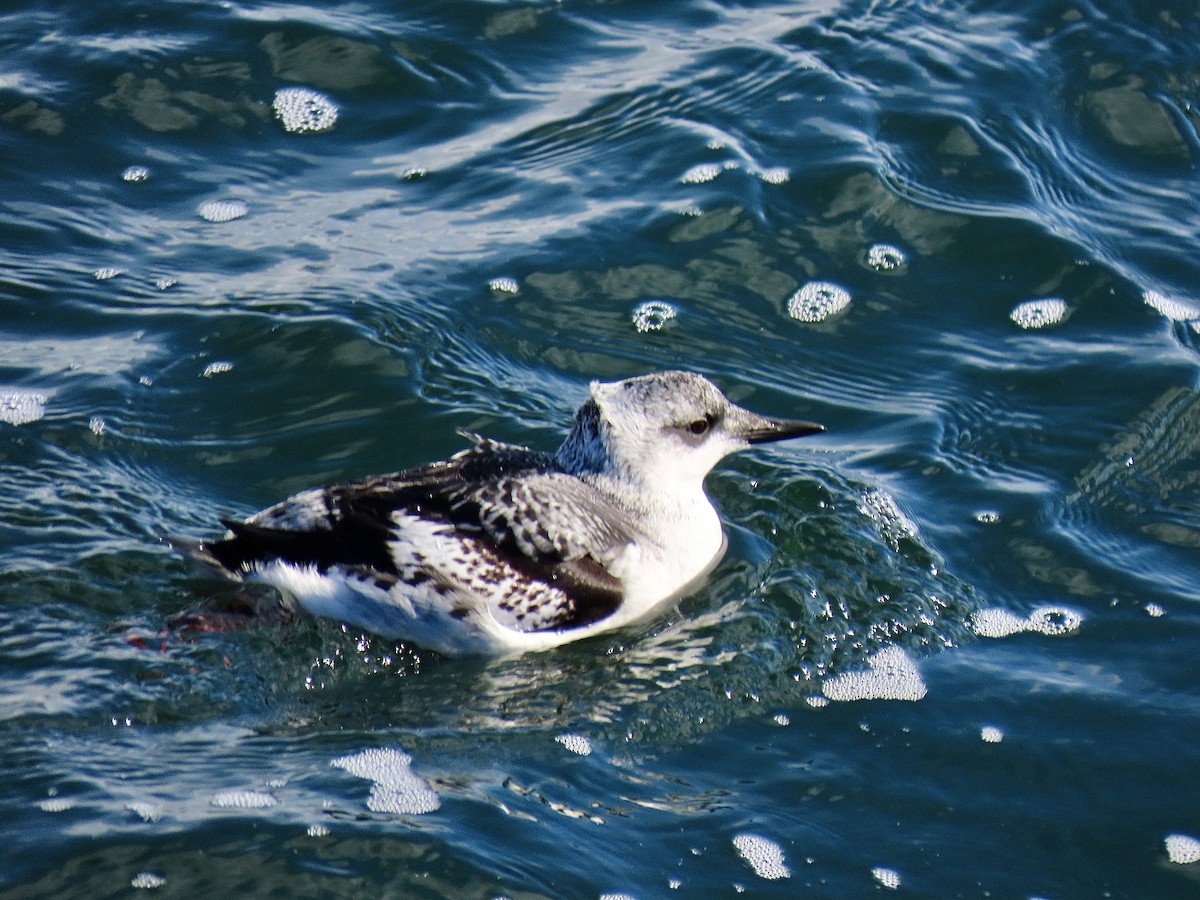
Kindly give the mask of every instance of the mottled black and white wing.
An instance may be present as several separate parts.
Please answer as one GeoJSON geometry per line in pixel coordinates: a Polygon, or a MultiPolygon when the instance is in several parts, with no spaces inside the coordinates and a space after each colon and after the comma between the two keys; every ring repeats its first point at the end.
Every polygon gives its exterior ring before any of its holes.
{"type": "Polygon", "coordinates": [[[526,632],[580,627],[610,616],[624,600],[623,585],[613,573],[613,565],[636,534],[627,516],[586,483],[555,470],[553,457],[513,446],[478,439],[475,446],[443,462],[402,472],[302,492],[241,522],[225,521],[233,537],[203,546],[203,555],[236,577],[258,574],[278,564],[338,577],[391,593],[397,604],[419,615],[446,615],[457,620],[486,612],[502,627],[526,632]]]}
{"type": "Polygon", "coordinates": [[[638,534],[626,513],[585,482],[560,472],[530,473],[487,481],[452,492],[453,519],[464,534],[480,530],[479,543],[498,555],[527,581],[526,590],[540,594],[537,599],[521,605],[518,597],[496,597],[493,601],[501,614],[510,613],[522,621],[506,623],[520,630],[530,630],[530,621],[540,623],[532,630],[577,627],[603,619],[615,611],[624,598],[624,587],[612,571],[619,558],[638,534]],[[541,590],[542,584],[561,596],[549,598],[541,590]]]}

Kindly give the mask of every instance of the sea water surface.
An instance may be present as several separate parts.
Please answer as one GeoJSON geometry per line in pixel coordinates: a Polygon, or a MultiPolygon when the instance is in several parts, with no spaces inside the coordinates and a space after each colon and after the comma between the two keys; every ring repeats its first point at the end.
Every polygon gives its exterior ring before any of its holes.
{"type": "Polygon", "coordinates": [[[1200,135],[1200,12],[1194,3],[999,2],[599,2],[54,2],[39,0],[0,12],[0,891],[11,897],[867,897],[1164,898],[1200,896],[1200,135]],[[272,599],[213,579],[173,553],[164,538],[217,536],[220,516],[243,516],[305,487],[418,464],[462,449],[461,428],[545,449],[556,447],[589,383],[671,367],[702,371],[746,407],[825,422],[829,433],[732,457],[708,481],[730,533],[729,553],[702,589],[635,627],[550,652],[496,661],[452,660],[325,621],[285,620],[272,599]]]}

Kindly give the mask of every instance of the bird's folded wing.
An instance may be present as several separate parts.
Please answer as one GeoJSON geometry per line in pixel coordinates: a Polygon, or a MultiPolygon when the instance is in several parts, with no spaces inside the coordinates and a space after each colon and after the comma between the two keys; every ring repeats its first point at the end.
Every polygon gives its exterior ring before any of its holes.
{"type": "Polygon", "coordinates": [[[589,557],[602,564],[610,563],[636,536],[636,529],[627,513],[590,485],[570,475],[548,472],[502,478],[468,486],[453,492],[452,507],[459,525],[477,524],[494,544],[510,552],[516,551],[532,561],[572,561],[589,557]]]}
{"type": "MultiPolygon", "coordinates": [[[[508,623],[521,630],[546,630],[580,627],[607,617],[617,610],[625,599],[625,586],[613,572],[614,564],[638,534],[627,513],[586,483],[563,473],[536,473],[478,483],[455,492],[450,514],[460,532],[477,532],[477,538],[519,575],[525,587],[516,589],[538,598],[537,625],[530,626],[531,616],[508,623]]],[[[511,597],[491,597],[489,601],[498,620],[506,623],[519,600],[511,597]]]]}
{"type": "MultiPolygon", "coordinates": [[[[424,521],[465,543],[477,542],[477,553],[510,571],[509,590],[535,597],[558,597],[537,617],[538,625],[513,624],[526,629],[577,627],[609,616],[624,601],[624,585],[613,572],[614,563],[638,533],[629,515],[588,483],[552,469],[553,458],[507,445],[480,444],[446,461],[407,471],[305,491],[242,522],[225,521],[234,537],[205,547],[207,553],[233,574],[243,574],[274,559],[323,571],[336,567],[377,577],[404,579],[412,561],[398,559],[401,520],[424,521]]],[[[452,572],[462,563],[458,553],[442,561],[434,553],[423,556],[424,579],[456,581],[452,572]]],[[[488,590],[486,584],[471,584],[491,605],[508,604],[508,598],[488,590]]]]}

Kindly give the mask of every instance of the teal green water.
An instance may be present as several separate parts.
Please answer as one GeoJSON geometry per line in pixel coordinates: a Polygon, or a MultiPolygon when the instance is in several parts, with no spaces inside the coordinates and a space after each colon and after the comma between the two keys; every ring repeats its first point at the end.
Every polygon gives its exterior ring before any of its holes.
{"type": "Polygon", "coordinates": [[[0,884],[4,896],[843,897],[1193,897],[1199,889],[1200,650],[1200,302],[1197,298],[1198,11],[1165,1],[1116,12],[1086,3],[426,3],[407,7],[165,3],[40,4],[0,12],[0,135],[6,156],[0,240],[0,884]],[[825,422],[826,436],[736,456],[709,478],[730,537],[730,552],[703,588],[636,628],[502,662],[448,660],[323,621],[281,622],[269,594],[236,631],[183,628],[248,599],[172,554],[162,538],[215,536],[220,516],[245,515],[304,487],[415,465],[460,450],[459,427],[542,448],[556,447],[589,383],[673,366],[702,371],[748,408],[825,422]],[[338,114],[328,131],[292,131],[271,110],[280,89],[318,91],[338,114]],[[833,282],[852,299],[824,318],[796,298],[808,282],[833,282]],[[639,331],[639,307],[665,302],[676,315],[639,331]]]}

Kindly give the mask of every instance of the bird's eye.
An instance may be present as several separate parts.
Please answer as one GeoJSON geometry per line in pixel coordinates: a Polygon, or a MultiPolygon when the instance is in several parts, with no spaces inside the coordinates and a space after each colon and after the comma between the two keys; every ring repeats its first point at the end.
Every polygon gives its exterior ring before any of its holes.
{"type": "Polygon", "coordinates": [[[698,419],[688,425],[688,430],[694,435],[699,436],[706,433],[710,426],[710,422],[706,419],[698,419]]]}

